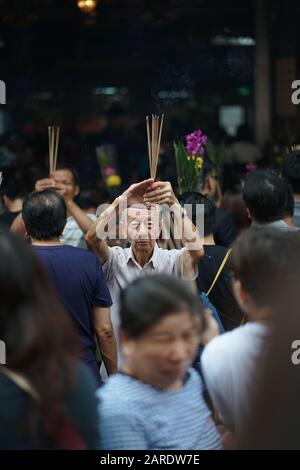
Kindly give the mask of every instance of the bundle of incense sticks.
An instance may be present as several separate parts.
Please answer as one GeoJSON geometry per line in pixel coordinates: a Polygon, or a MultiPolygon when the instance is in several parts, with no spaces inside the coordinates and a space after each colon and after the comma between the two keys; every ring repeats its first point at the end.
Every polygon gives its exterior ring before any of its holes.
{"type": "Polygon", "coordinates": [[[292,145],[287,147],[286,149],[286,153],[294,152],[295,151],[300,149],[300,145],[298,144],[296,145],[292,145]]]}
{"type": "Polygon", "coordinates": [[[158,159],[159,155],[161,138],[163,125],[164,115],[161,116],[153,115],[151,117],[147,116],[146,117],[147,136],[148,142],[148,149],[150,170],[150,174],[151,178],[155,179],[156,175],[158,159]]]}
{"type": "Polygon", "coordinates": [[[50,126],[48,127],[49,145],[49,171],[51,175],[56,169],[57,163],[58,144],[59,144],[60,127],[50,126]]]}
{"type": "Polygon", "coordinates": [[[3,180],[2,173],[3,172],[0,172],[0,187],[2,183],[3,180]]]}

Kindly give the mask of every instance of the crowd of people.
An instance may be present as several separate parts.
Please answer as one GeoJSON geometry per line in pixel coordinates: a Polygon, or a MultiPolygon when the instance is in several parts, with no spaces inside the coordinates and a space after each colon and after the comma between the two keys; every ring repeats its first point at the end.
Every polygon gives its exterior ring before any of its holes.
{"type": "Polygon", "coordinates": [[[0,368],[0,449],[196,450],[247,449],[299,449],[297,400],[300,383],[293,345],[300,337],[300,324],[298,292],[300,266],[300,152],[294,151],[284,156],[281,171],[261,166],[240,179],[238,183],[224,194],[220,194],[217,170],[206,158],[203,183],[198,192],[178,193],[173,181],[149,178],[131,184],[105,199],[106,205],[97,208],[86,186],[82,196],[78,171],[62,162],[47,178],[37,178],[29,192],[14,166],[10,171],[3,170],[2,211],[0,218],[0,339],[5,345],[5,362],[0,368]]]}

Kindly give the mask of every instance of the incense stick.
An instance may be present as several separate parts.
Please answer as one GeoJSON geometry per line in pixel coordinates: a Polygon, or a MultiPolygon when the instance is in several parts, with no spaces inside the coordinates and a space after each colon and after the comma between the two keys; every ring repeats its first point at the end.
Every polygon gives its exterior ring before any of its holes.
{"type": "Polygon", "coordinates": [[[3,172],[0,172],[0,187],[2,183],[3,180],[2,173],[3,172]]]}
{"type": "Polygon", "coordinates": [[[156,176],[157,169],[157,165],[159,156],[161,140],[163,124],[164,119],[164,115],[162,115],[160,123],[159,135],[158,140],[157,148],[156,163],[155,169],[154,171],[156,176]]]}
{"type": "Polygon", "coordinates": [[[54,164],[53,171],[55,171],[57,166],[57,160],[58,148],[60,132],[60,128],[58,126],[56,129],[56,141],[54,156],[54,164]]]}
{"type": "Polygon", "coordinates": [[[155,179],[156,177],[157,167],[160,149],[162,131],[164,115],[162,117],[155,115],[151,115],[151,119],[149,119],[149,116],[146,116],[146,124],[147,132],[148,148],[149,160],[150,174],[151,178],[155,179]]]}
{"type": "Polygon", "coordinates": [[[57,163],[58,146],[59,144],[60,127],[51,126],[48,126],[49,149],[49,171],[51,175],[56,169],[57,163]]]}

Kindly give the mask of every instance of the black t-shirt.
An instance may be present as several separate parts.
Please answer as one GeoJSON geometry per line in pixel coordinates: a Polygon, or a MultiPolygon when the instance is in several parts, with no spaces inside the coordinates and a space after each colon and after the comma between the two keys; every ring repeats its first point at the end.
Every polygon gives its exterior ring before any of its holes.
{"type": "MultiPolygon", "coordinates": [[[[243,318],[243,313],[239,307],[233,295],[231,286],[230,271],[226,263],[209,297],[209,299],[217,310],[225,330],[230,330],[240,325],[243,318]]],[[[199,274],[196,280],[199,292],[207,292],[209,289],[228,250],[226,247],[214,245],[204,245],[204,250],[205,254],[199,264],[199,274]]]]}
{"type": "Polygon", "coordinates": [[[214,232],[213,232],[215,243],[220,246],[226,247],[230,247],[233,243],[236,237],[236,229],[233,217],[223,208],[216,208],[216,212],[215,216],[216,216],[214,232]]]}
{"type": "Polygon", "coordinates": [[[0,228],[3,227],[9,228],[13,222],[20,212],[21,211],[16,211],[18,212],[4,212],[4,213],[0,215],[0,228]]]}
{"type": "MultiPolygon", "coordinates": [[[[38,412],[32,398],[20,388],[9,378],[0,372],[0,450],[27,450],[40,449],[44,450],[56,448],[55,444],[47,435],[43,429],[42,425],[39,426],[38,441],[36,441],[26,429],[26,422],[33,411],[38,412]]],[[[93,376],[88,368],[79,361],[75,367],[75,382],[73,390],[68,395],[65,403],[66,417],[76,429],[81,438],[86,444],[89,449],[99,449],[99,434],[97,414],[97,400],[95,396],[95,392],[97,387],[93,376]]]]}

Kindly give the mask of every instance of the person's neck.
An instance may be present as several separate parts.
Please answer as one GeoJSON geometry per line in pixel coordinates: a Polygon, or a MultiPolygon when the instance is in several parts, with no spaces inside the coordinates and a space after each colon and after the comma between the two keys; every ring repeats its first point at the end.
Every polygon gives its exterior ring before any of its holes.
{"type": "Polygon", "coordinates": [[[204,236],[204,240],[203,244],[206,245],[215,245],[215,243],[214,238],[212,233],[211,235],[209,235],[205,237],[204,236]]]}
{"type": "Polygon", "coordinates": [[[247,313],[247,317],[251,323],[252,322],[267,325],[269,325],[272,314],[271,308],[269,307],[263,307],[261,308],[256,308],[252,310],[253,311],[247,313]]]}
{"type": "Polygon", "coordinates": [[[9,212],[20,212],[22,209],[23,200],[19,198],[18,198],[13,201],[10,202],[7,208],[9,212]]]}
{"type": "Polygon", "coordinates": [[[159,389],[163,391],[169,391],[176,390],[180,389],[183,385],[183,380],[178,380],[175,382],[167,386],[145,380],[141,377],[140,377],[138,373],[135,373],[129,365],[125,363],[122,367],[121,371],[125,374],[139,381],[149,385],[155,388],[159,389]]]}
{"type": "Polygon", "coordinates": [[[149,260],[150,260],[154,250],[154,247],[148,248],[149,249],[145,248],[144,250],[136,250],[133,246],[132,249],[134,256],[135,259],[142,268],[149,260]]]}
{"type": "Polygon", "coordinates": [[[300,201],[300,194],[294,194],[294,200],[296,201],[300,201]]]}
{"type": "Polygon", "coordinates": [[[62,244],[59,239],[43,240],[38,240],[31,238],[31,244],[37,246],[58,246],[62,245],[62,244]]]}

